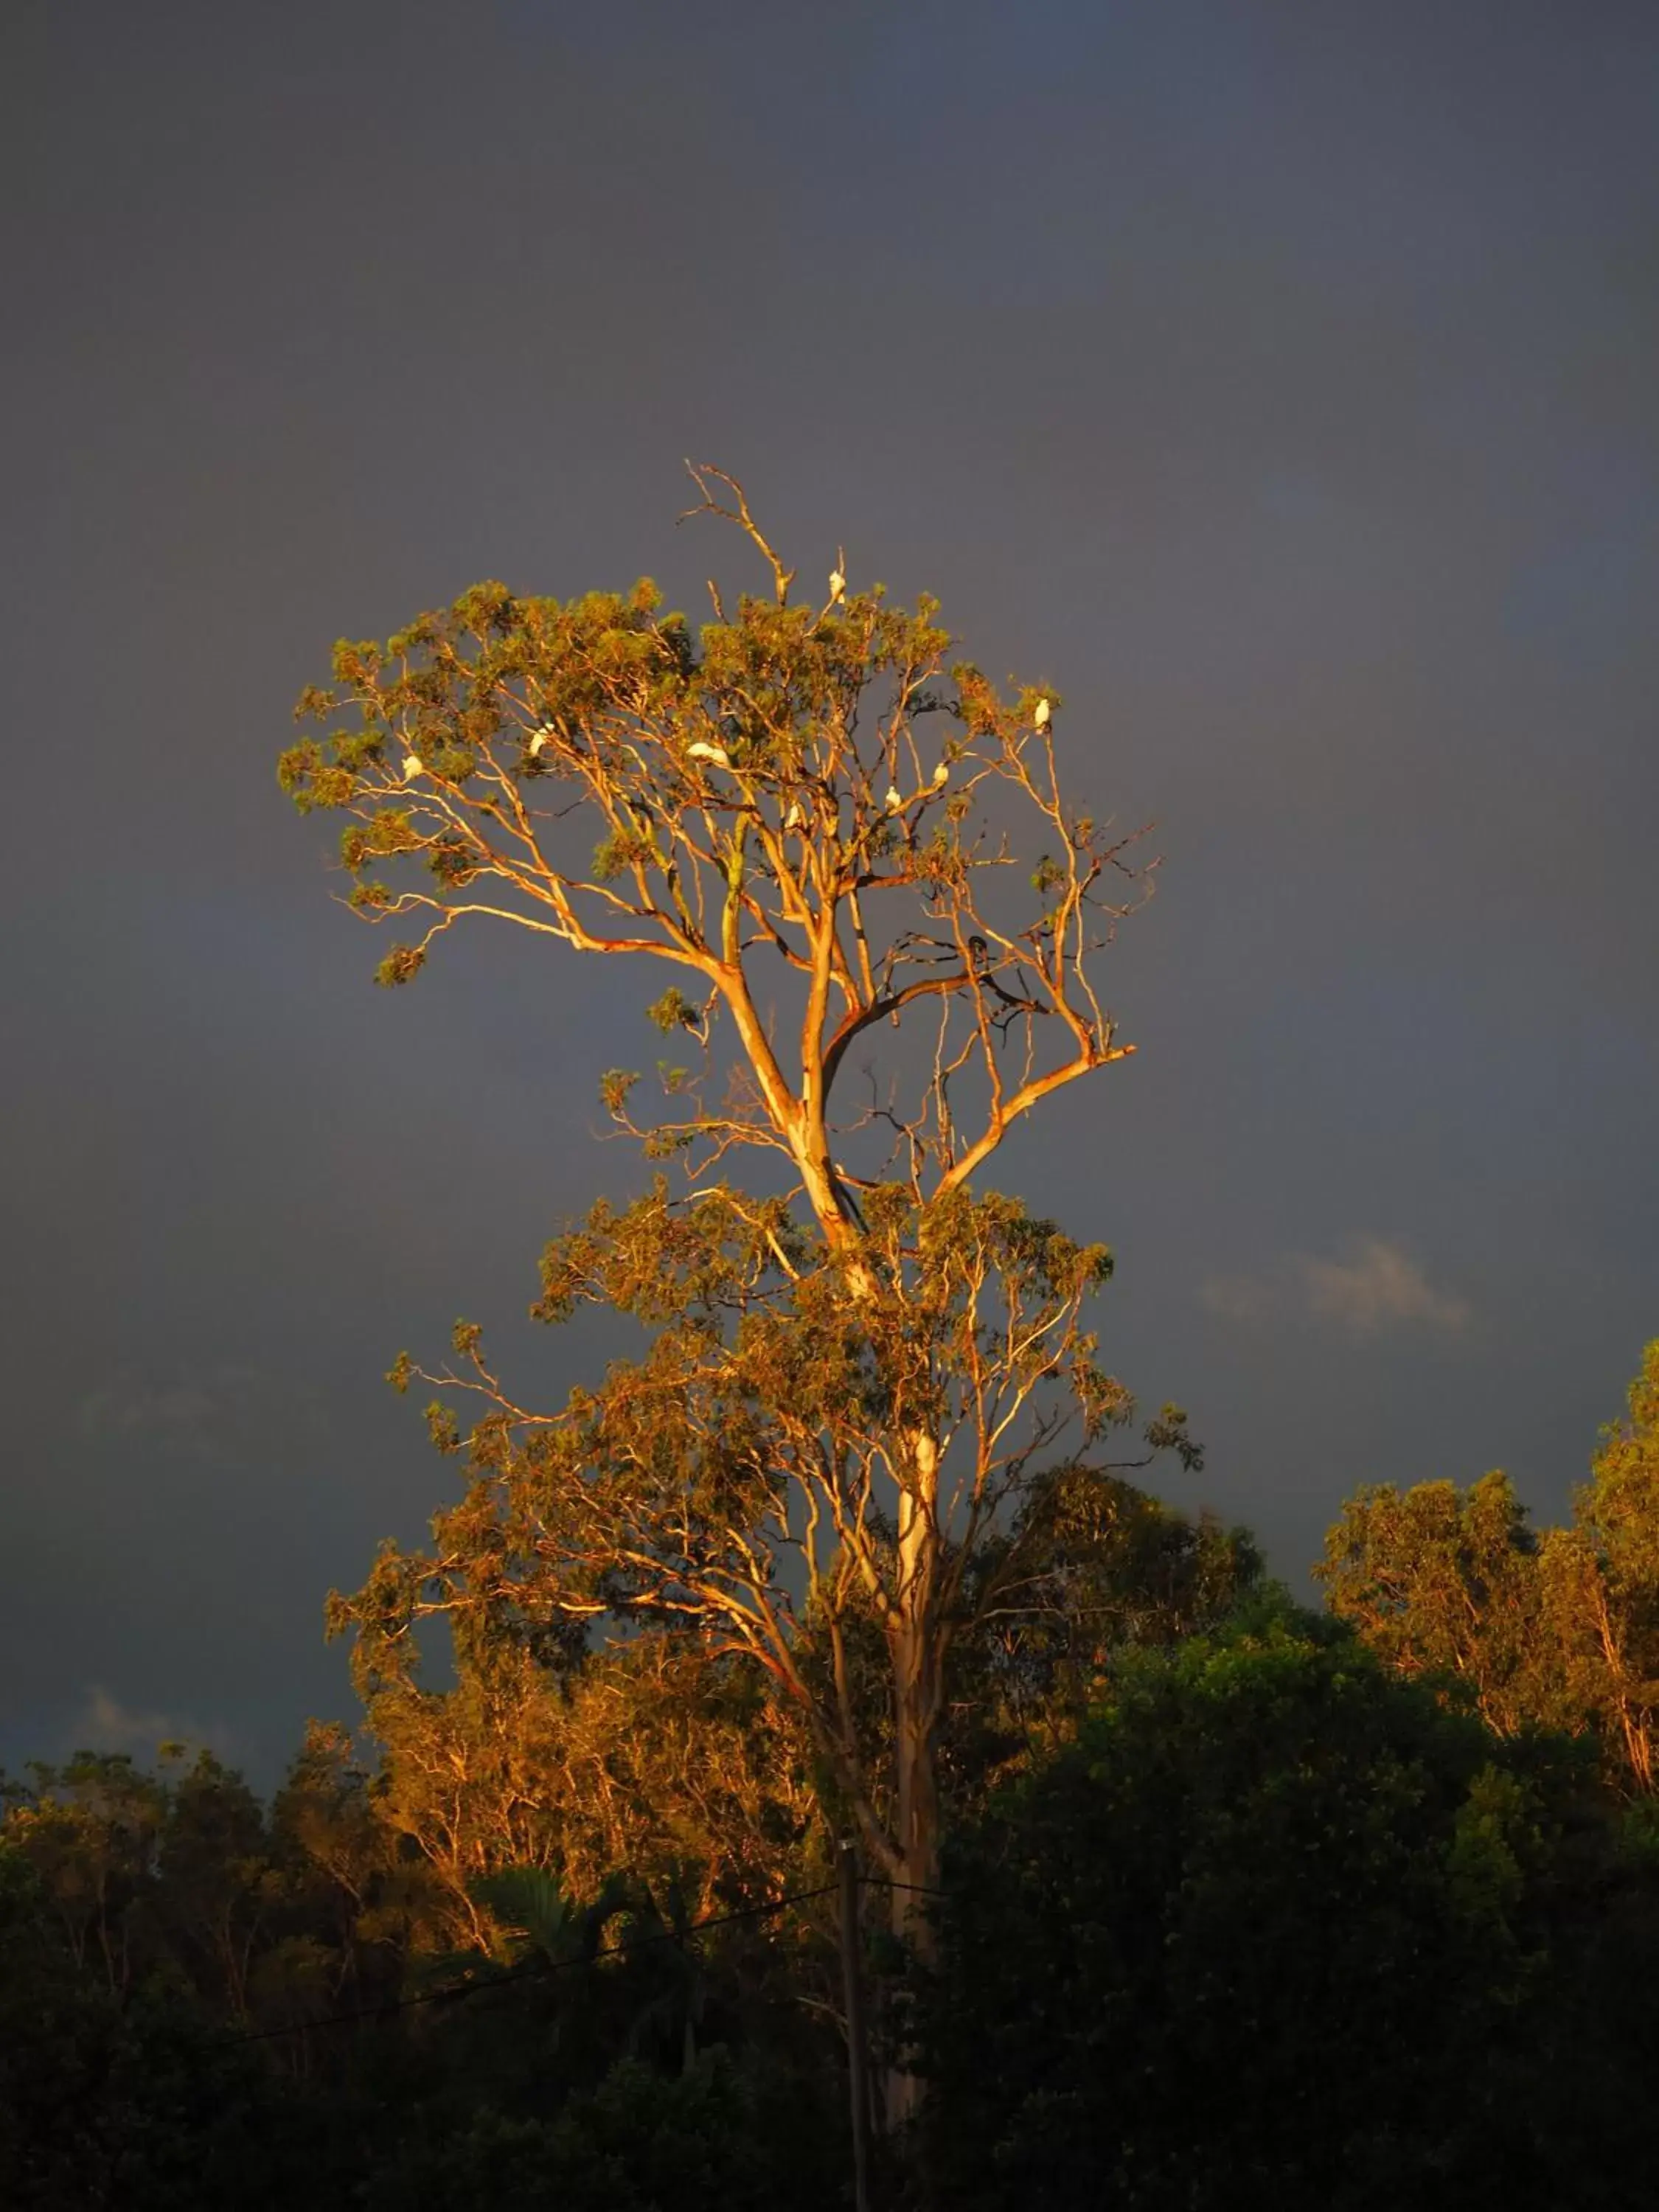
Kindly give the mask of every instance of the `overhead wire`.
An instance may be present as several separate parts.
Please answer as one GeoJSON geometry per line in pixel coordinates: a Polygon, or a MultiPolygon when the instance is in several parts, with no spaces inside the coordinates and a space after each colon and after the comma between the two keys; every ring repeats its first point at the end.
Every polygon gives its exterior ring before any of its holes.
{"type": "Polygon", "coordinates": [[[447,1984],[436,1988],[301,2021],[234,2034],[225,2039],[231,2044],[255,2043],[371,2018],[380,2018],[418,2006],[458,2001],[528,1978],[538,1978],[665,1942],[677,1943],[707,1930],[738,1922],[771,1917],[793,1906],[833,1893],[838,1886],[834,1883],[787,1895],[768,1904],[742,1908],[688,1924],[684,1929],[663,1929],[562,1959],[539,1958],[503,1969],[492,1976],[447,1984]]]}
{"type": "MultiPolygon", "coordinates": [[[[759,1905],[708,1917],[679,1929],[665,1928],[562,1959],[537,1958],[503,1969],[491,1976],[454,1982],[426,1990],[303,2021],[235,2033],[223,2039],[229,2045],[253,2044],[370,2019],[380,2019],[420,2006],[460,2001],[528,1978],[539,1978],[666,1942],[677,1944],[708,1930],[745,1921],[770,1917],[793,1906],[835,1893],[839,1884],[830,1883],[759,1905]]],[[[946,1893],[878,1875],[860,1874],[859,1886],[901,1890],[941,1899],[946,1893]]]]}

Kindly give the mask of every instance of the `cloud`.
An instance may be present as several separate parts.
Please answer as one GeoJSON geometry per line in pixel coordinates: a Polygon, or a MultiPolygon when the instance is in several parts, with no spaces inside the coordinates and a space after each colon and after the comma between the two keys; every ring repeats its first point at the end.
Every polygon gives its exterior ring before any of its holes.
{"type": "Polygon", "coordinates": [[[116,1370],[80,1400],[76,1408],[76,1426],[84,1440],[107,1447],[156,1445],[177,1458],[202,1464],[240,1467],[257,1463],[268,1455],[273,1437],[319,1448],[325,1440],[326,1426],[315,1391],[277,1378],[252,1365],[225,1363],[198,1372],[180,1371],[161,1377],[130,1364],[116,1370]]]}
{"type": "Polygon", "coordinates": [[[1273,1285],[1261,1279],[1242,1276],[1214,1276],[1206,1279],[1199,1291],[1201,1303],[1226,1319],[1243,1322],[1255,1322],[1268,1319],[1280,1302],[1273,1285]]]}
{"type": "Polygon", "coordinates": [[[1297,1317],[1329,1325],[1356,1339],[1371,1338],[1394,1328],[1416,1326],[1449,1335],[1462,1332],[1472,1316],[1465,1299],[1432,1285],[1424,1271],[1397,1243],[1372,1237],[1359,1241],[1346,1261],[1293,1254],[1263,1277],[1212,1275],[1200,1286],[1200,1300],[1211,1310],[1233,1322],[1258,1325],[1279,1317],[1297,1317]]]}
{"type": "Polygon", "coordinates": [[[126,1368],[82,1399],[76,1409],[78,1425],[83,1436],[96,1439],[160,1438],[171,1446],[197,1454],[209,1445],[218,1406],[217,1394],[199,1383],[185,1380],[160,1385],[126,1368]]]}
{"type": "Polygon", "coordinates": [[[1393,1325],[1417,1322],[1443,1333],[1455,1334],[1467,1325],[1471,1311],[1463,1298],[1434,1289],[1423,1272],[1399,1246],[1380,1239],[1369,1239],[1361,1245],[1357,1257],[1348,1264],[1309,1257],[1297,1260],[1310,1310],[1316,1318],[1329,1320],[1355,1336],[1372,1335],[1393,1325]]]}
{"type": "Polygon", "coordinates": [[[129,1707],[100,1684],[88,1685],[84,1703],[67,1732],[67,1748],[131,1753],[141,1758],[152,1758],[162,1743],[176,1742],[206,1747],[224,1759],[234,1748],[230,1731],[222,1727],[203,1727],[191,1718],[174,1712],[129,1707]]]}

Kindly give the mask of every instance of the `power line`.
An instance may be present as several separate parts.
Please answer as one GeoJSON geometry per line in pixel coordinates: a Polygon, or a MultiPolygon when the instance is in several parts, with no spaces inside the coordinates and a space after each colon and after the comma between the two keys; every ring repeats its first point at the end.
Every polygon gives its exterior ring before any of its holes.
{"type": "Polygon", "coordinates": [[[557,1960],[539,1959],[505,1969],[491,1978],[454,1983],[410,1996],[275,2027],[242,2033],[224,2039],[234,2045],[272,2039],[371,2018],[381,2018],[401,2010],[430,2003],[458,2001],[526,1978],[548,1975],[665,1942],[678,1942],[706,1930],[738,1922],[770,1917],[793,1905],[833,1893],[839,1885],[831,1883],[803,1892],[792,1893],[769,1904],[743,1908],[693,1923],[682,1930],[665,1929],[571,1958],[557,1960]]]}
{"type": "MultiPolygon", "coordinates": [[[[834,1882],[802,1892],[793,1893],[771,1903],[739,1909],[691,1923],[681,1930],[665,1929],[572,1958],[554,1960],[543,1957],[504,1969],[490,1978],[453,1983],[409,1996],[274,2027],[244,2032],[223,2039],[229,2045],[252,2044],[385,2016],[419,2006],[459,2001],[526,1978],[547,1976],[665,1942],[678,1942],[707,1930],[744,1921],[769,1917],[797,1905],[834,1893],[840,1885],[834,1882]]],[[[901,1890],[939,1899],[947,1893],[874,1875],[859,1874],[859,1887],[901,1890]]]]}

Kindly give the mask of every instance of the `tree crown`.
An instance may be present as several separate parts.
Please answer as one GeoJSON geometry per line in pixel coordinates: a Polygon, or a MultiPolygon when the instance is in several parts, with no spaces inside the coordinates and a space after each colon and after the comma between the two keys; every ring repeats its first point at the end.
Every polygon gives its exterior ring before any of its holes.
{"type": "Polygon", "coordinates": [[[299,805],[346,812],[342,852],[360,915],[418,926],[380,964],[380,981],[408,982],[441,936],[464,919],[491,916],[590,952],[636,955],[665,963],[673,978],[648,1010],[663,1033],[702,1048],[700,1069],[659,1064],[665,1112],[636,1120],[633,1070],[605,1078],[606,1109],[658,1157],[678,1152],[698,1174],[745,1145],[783,1153],[832,1237],[855,1225],[860,1190],[896,1174],[918,1201],[964,1182],[1019,1116],[1058,1086],[1127,1052],[1091,979],[1090,961],[1152,879],[1127,837],[1071,805],[1060,786],[1053,692],[1026,685],[1009,698],[953,648],[932,599],[897,609],[879,586],[849,594],[838,567],[823,605],[803,605],[732,480],[700,469],[701,508],[737,522],[771,568],[774,592],[726,603],[711,584],[715,618],[696,633],[648,582],[562,603],[483,583],[381,644],[341,642],[331,686],[304,694],[298,714],[327,726],[283,754],[280,779],[299,805]],[[835,1121],[830,1095],[855,1048],[868,1055],[864,1096],[835,1121]],[[736,1031],[738,1065],[722,1090],[716,1083],[714,1030],[723,1016],[736,1031]],[[926,1015],[878,1076],[874,1033],[926,1015]]]}

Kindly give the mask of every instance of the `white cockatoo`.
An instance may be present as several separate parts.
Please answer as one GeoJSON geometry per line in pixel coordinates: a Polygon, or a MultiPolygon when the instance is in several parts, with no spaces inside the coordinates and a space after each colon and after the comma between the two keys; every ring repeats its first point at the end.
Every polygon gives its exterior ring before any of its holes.
{"type": "Polygon", "coordinates": [[[1034,714],[1035,726],[1040,731],[1048,726],[1051,714],[1050,703],[1045,696],[1037,702],[1034,714]]]}
{"type": "Polygon", "coordinates": [[[795,830],[801,827],[804,818],[802,809],[798,799],[791,802],[784,819],[783,826],[786,830],[795,830]]]}
{"type": "Polygon", "coordinates": [[[708,761],[722,769],[730,769],[729,756],[722,747],[702,740],[698,740],[690,744],[688,750],[688,757],[708,761]]]}
{"type": "Polygon", "coordinates": [[[904,804],[902,793],[896,785],[890,785],[885,794],[885,805],[889,812],[896,813],[901,811],[904,804]]]}
{"type": "Polygon", "coordinates": [[[831,603],[838,602],[845,593],[846,578],[842,569],[838,567],[831,570],[829,579],[829,584],[831,603]]]}
{"type": "Polygon", "coordinates": [[[933,786],[937,788],[945,786],[949,780],[950,769],[948,763],[941,761],[935,769],[933,778],[933,786]]]}
{"type": "Polygon", "coordinates": [[[403,762],[403,776],[405,783],[424,771],[424,764],[417,754],[411,751],[405,756],[403,762]]]}
{"type": "Polygon", "coordinates": [[[544,725],[537,729],[531,739],[528,750],[532,757],[537,757],[556,734],[550,725],[544,725]]]}

